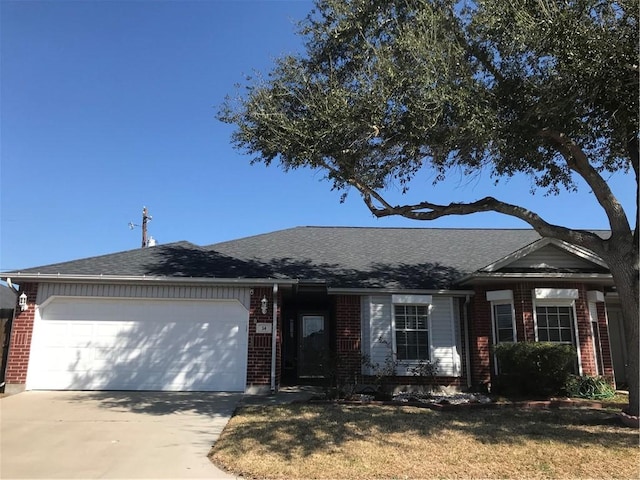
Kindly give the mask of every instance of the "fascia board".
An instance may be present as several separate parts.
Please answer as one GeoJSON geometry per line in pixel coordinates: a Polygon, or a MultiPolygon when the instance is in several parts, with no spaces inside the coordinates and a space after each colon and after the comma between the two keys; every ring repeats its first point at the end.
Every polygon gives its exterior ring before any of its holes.
{"type": "Polygon", "coordinates": [[[471,283],[475,280],[486,280],[507,279],[511,280],[550,279],[558,279],[570,281],[591,280],[612,281],[612,275],[608,274],[596,273],[587,274],[581,273],[520,273],[480,272],[466,277],[460,280],[459,285],[471,283]]]}
{"type": "Polygon", "coordinates": [[[472,290],[459,290],[437,289],[409,289],[387,288],[328,288],[327,291],[330,294],[357,295],[395,294],[436,295],[460,297],[465,297],[476,293],[472,290]]]}
{"type": "Polygon", "coordinates": [[[282,285],[293,285],[299,283],[297,279],[255,278],[222,278],[188,277],[148,276],[94,275],[45,274],[34,274],[32,273],[24,274],[19,273],[0,273],[0,279],[5,279],[10,278],[18,283],[21,281],[40,282],[51,282],[74,283],[81,282],[96,283],[111,282],[134,283],[144,282],[155,283],[180,284],[199,284],[222,285],[272,285],[276,283],[282,285]]]}
{"type": "Polygon", "coordinates": [[[478,270],[484,272],[495,272],[524,257],[548,245],[554,245],[570,253],[604,268],[609,268],[602,259],[588,250],[574,245],[564,241],[550,238],[543,238],[516,251],[489,265],[478,270]]]}

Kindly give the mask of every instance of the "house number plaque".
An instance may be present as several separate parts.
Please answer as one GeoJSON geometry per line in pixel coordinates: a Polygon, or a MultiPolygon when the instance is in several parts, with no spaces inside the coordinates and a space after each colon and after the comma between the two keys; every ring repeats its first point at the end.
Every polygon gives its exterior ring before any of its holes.
{"type": "Polygon", "coordinates": [[[270,323],[257,323],[256,326],[256,333],[261,334],[268,334],[272,333],[272,324],[270,323]]]}

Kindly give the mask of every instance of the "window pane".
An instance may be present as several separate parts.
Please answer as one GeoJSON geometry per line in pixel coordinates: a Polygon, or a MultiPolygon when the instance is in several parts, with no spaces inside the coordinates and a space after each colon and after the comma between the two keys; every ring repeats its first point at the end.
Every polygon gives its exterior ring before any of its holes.
{"type": "Polygon", "coordinates": [[[497,321],[499,330],[500,329],[512,329],[512,319],[509,315],[509,317],[498,317],[497,321]]]}
{"type": "Polygon", "coordinates": [[[511,303],[507,304],[493,304],[494,324],[494,329],[497,343],[506,341],[510,342],[514,341],[513,321],[513,311],[511,303]]]}
{"type": "Polygon", "coordinates": [[[396,337],[396,352],[398,360],[412,360],[429,359],[428,326],[428,306],[422,305],[394,305],[396,337]]]}
{"type": "Polygon", "coordinates": [[[536,313],[538,336],[539,341],[548,341],[572,343],[573,308],[562,306],[549,306],[547,307],[536,307],[536,313]]]}
{"type": "Polygon", "coordinates": [[[397,348],[397,356],[398,360],[405,360],[409,359],[408,356],[406,347],[403,345],[398,345],[397,348]]]}
{"type": "Polygon", "coordinates": [[[507,330],[508,329],[500,329],[498,332],[498,342],[513,342],[513,333],[511,329],[507,330]]]}

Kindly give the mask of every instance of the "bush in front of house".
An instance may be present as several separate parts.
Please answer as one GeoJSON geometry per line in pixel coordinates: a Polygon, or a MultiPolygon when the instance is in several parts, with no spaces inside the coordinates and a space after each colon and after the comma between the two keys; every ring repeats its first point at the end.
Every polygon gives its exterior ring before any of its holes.
{"type": "Polygon", "coordinates": [[[563,394],[568,379],[573,372],[577,356],[576,350],[572,345],[547,342],[520,342],[516,343],[502,343],[495,346],[494,350],[498,363],[500,373],[497,380],[498,393],[509,395],[519,395],[541,397],[563,394]]]}
{"type": "Polygon", "coordinates": [[[569,397],[590,399],[605,399],[615,397],[615,390],[609,382],[604,377],[598,376],[593,376],[583,375],[585,376],[570,375],[567,381],[565,389],[567,394],[569,397]]]}

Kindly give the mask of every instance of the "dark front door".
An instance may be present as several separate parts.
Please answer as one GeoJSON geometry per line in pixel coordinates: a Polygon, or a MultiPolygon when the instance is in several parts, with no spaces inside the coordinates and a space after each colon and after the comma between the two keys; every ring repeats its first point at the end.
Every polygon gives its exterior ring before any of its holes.
{"type": "Polygon", "coordinates": [[[327,323],[325,315],[319,314],[302,314],[299,318],[298,367],[298,378],[320,378],[326,376],[328,365],[326,364],[329,359],[329,345],[328,338],[327,323]]]}

